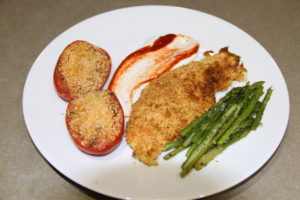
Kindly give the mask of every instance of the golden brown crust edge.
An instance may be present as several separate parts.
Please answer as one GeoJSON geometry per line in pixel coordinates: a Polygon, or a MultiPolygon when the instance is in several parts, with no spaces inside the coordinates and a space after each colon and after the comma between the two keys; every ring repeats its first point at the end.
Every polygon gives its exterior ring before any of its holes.
{"type": "Polygon", "coordinates": [[[92,90],[101,89],[107,80],[111,70],[111,59],[109,55],[105,50],[86,41],[80,40],[76,40],[68,45],[62,52],[56,64],[53,79],[54,77],[54,81],[55,87],[60,97],[67,101],[74,99],[79,96],[92,90]]]}
{"type": "MultiPolygon", "coordinates": [[[[185,82],[191,81],[191,77],[201,73],[203,78],[202,80],[205,84],[201,90],[204,93],[200,96],[207,96],[203,101],[208,105],[203,105],[203,108],[213,104],[215,101],[215,96],[213,92],[225,90],[230,86],[233,80],[242,81],[246,80],[246,70],[240,62],[240,57],[228,51],[228,47],[224,47],[216,54],[211,56],[208,53],[205,58],[201,60],[199,66],[199,61],[195,61],[189,64],[173,70],[164,74],[159,78],[152,81],[142,92],[142,94],[139,100],[145,101],[143,104],[151,105],[152,103],[148,101],[151,97],[146,91],[160,80],[165,79],[165,77],[176,73],[185,82]],[[185,77],[181,77],[185,70],[192,70],[185,77]]],[[[137,111],[142,109],[136,106],[141,103],[136,102],[133,106],[133,111],[126,128],[127,137],[127,141],[133,149],[133,156],[137,158],[148,165],[158,165],[156,159],[160,152],[162,152],[164,144],[167,142],[173,141],[179,137],[178,131],[174,131],[172,135],[158,134],[160,135],[150,134],[156,128],[148,125],[142,128],[137,127],[141,127],[141,123],[144,123],[148,120],[139,120],[150,111],[137,111]],[[143,140],[149,140],[153,141],[149,143],[143,140]]],[[[193,98],[194,92],[191,91],[186,93],[191,101],[193,98]]],[[[187,125],[194,117],[188,117],[187,125]]],[[[198,115],[202,113],[203,111],[198,110],[198,115]]],[[[162,84],[162,90],[167,87],[162,84]]],[[[166,83],[171,84],[167,80],[163,80],[166,83]]],[[[166,92],[170,93],[171,89],[166,92]]],[[[158,98],[155,99],[154,105],[158,98]]],[[[176,86],[171,86],[178,89],[176,86]]],[[[185,127],[180,125],[181,128],[185,127]]]]}
{"type": "Polygon", "coordinates": [[[101,90],[97,91],[92,91],[83,95],[76,99],[69,102],[66,112],[66,122],[68,130],[73,140],[79,149],[87,153],[95,155],[103,155],[110,152],[117,147],[121,140],[124,132],[124,116],[122,108],[117,98],[114,93],[108,90],[101,90]]]}

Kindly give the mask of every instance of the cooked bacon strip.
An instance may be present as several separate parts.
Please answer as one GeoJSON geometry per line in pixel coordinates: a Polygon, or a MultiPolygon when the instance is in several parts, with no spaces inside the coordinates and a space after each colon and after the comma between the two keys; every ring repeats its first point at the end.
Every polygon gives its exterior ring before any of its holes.
{"type": "Polygon", "coordinates": [[[133,96],[136,90],[144,84],[156,78],[163,73],[171,69],[180,62],[196,54],[199,48],[199,43],[192,38],[183,35],[168,34],[160,37],[151,45],[146,46],[134,52],[125,58],[116,71],[108,88],[116,94],[123,108],[124,114],[127,118],[130,114],[133,96]]]}

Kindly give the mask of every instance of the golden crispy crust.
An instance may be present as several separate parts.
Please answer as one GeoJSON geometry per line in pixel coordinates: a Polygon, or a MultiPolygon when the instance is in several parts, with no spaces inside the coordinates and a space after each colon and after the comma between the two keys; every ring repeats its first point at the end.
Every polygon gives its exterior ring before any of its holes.
{"type": "Polygon", "coordinates": [[[120,141],[123,134],[123,130],[124,120],[123,112],[118,100],[114,93],[108,90],[101,90],[97,91],[92,91],[81,96],[69,102],[66,112],[66,121],[68,129],[77,146],[89,153],[95,154],[99,153],[100,154],[105,153],[116,145],[120,141]]]}
{"type": "Polygon", "coordinates": [[[54,76],[54,82],[58,92],[60,96],[64,99],[69,101],[78,97],[81,95],[93,90],[100,89],[105,83],[110,72],[111,66],[111,61],[110,57],[106,51],[101,48],[91,44],[85,41],[78,40],[73,42],[66,47],[63,51],[58,60],[55,71],[54,76]]]}
{"type": "Polygon", "coordinates": [[[165,73],[158,78],[150,82],[148,86],[143,91],[138,101],[133,104],[131,115],[126,127],[127,139],[128,144],[134,149],[133,156],[149,165],[155,165],[158,163],[155,160],[162,151],[165,144],[180,137],[179,132],[184,127],[193,120],[199,116],[215,103],[215,91],[226,90],[233,80],[241,81],[245,80],[246,70],[240,63],[240,57],[229,52],[227,48],[222,48],[218,54],[212,55],[207,54],[203,60],[191,62],[190,64],[186,65],[165,73]]]}

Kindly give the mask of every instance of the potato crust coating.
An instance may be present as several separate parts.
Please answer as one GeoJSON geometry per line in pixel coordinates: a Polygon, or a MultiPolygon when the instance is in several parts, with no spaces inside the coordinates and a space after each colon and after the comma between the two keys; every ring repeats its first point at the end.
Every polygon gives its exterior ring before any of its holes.
{"type": "Polygon", "coordinates": [[[218,54],[212,55],[206,53],[205,58],[200,61],[194,61],[188,64],[165,73],[158,78],[150,82],[148,86],[144,88],[139,99],[133,105],[129,120],[126,129],[126,139],[128,143],[133,149],[133,156],[137,158],[148,165],[158,165],[156,159],[163,150],[165,144],[180,138],[179,132],[187,125],[202,114],[215,103],[215,92],[225,90],[231,85],[233,80],[242,81],[246,80],[246,70],[240,62],[240,57],[234,54],[229,52],[227,47],[220,49],[218,54]]]}

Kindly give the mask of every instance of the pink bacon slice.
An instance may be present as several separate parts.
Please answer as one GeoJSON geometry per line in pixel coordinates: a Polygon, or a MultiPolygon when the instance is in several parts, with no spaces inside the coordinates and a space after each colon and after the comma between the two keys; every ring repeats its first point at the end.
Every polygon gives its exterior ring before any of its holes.
{"type": "Polygon", "coordinates": [[[192,38],[184,35],[167,34],[158,38],[150,45],[144,47],[128,55],[122,62],[116,71],[109,85],[109,89],[115,93],[121,103],[125,117],[128,117],[130,113],[134,92],[144,84],[156,78],[165,72],[170,70],[178,63],[196,54],[199,48],[199,42],[192,38]]]}

